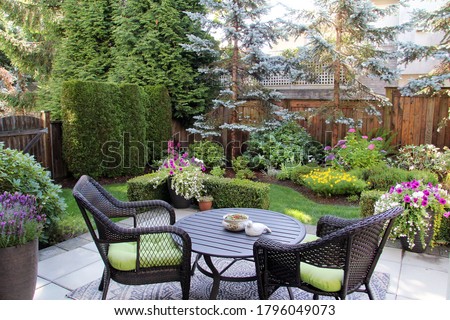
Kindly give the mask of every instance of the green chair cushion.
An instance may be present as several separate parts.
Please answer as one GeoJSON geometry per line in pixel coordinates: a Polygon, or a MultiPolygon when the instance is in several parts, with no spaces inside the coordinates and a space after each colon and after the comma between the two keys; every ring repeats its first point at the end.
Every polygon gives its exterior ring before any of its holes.
{"type": "MultiPolygon", "coordinates": [[[[159,234],[152,234],[141,236],[140,255],[140,267],[143,268],[150,267],[173,266],[181,264],[182,260],[182,253],[180,247],[175,243],[170,234],[164,233],[159,234]]],[[[108,259],[112,267],[118,270],[125,271],[136,270],[137,242],[125,242],[123,243],[117,243],[109,245],[108,259]]]]}
{"type": "MultiPolygon", "coordinates": [[[[317,267],[306,263],[301,262],[300,265],[300,277],[302,281],[307,283],[323,291],[328,292],[336,292],[340,290],[342,286],[344,271],[340,269],[333,269],[317,267]]],[[[320,238],[311,234],[307,234],[301,243],[305,243],[314,241],[320,238]]]]}

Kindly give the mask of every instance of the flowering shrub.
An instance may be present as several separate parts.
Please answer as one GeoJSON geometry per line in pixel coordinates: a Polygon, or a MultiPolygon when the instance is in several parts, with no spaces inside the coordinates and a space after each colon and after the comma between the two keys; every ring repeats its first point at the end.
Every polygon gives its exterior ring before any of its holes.
{"type": "Polygon", "coordinates": [[[367,168],[378,164],[382,162],[385,156],[385,153],[382,149],[382,145],[383,138],[379,137],[369,140],[368,136],[357,134],[355,129],[350,128],[344,140],[340,140],[333,148],[328,146],[324,149],[326,153],[325,161],[330,162],[335,166],[348,170],[356,168],[367,168]]]}
{"type": "Polygon", "coordinates": [[[390,188],[389,192],[383,195],[375,204],[375,214],[381,213],[392,207],[401,206],[405,209],[401,216],[396,218],[391,234],[391,238],[407,237],[410,249],[414,247],[414,237],[417,233],[423,243],[424,238],[429,226],[428,220],[430,217],[430,211],[435,213],[434,222],[434,234],[437,235],[442,216],[447,218],[450,216],[450,212],[445,212],[448,205],[449,200],[447,191],[443,189],[438,185],[434,185],[430,183],[424,185],[421,181],[413,180],[414,181],[400,183],[395,186],[390,188]]]}
{"type": "Polygon", "coordinates": [[[330,168],[323,170],[316,169],[309,173],[303,176],[303,184],[315,192],[326,196],[339,195],[346,195],[359,194],[366,188],[367,184],[363,181],[351,174],[330,168]]]}
{"type": "Polygon", "coordinates": [[[410,145],[400,148],[397,158],[397,163],[399,167],[409,170],[428,170],[434,172],[439,175],[440,179],[444,177],[450,167],[450,150],[446,147],[444,147],[443,151],[431,144],[427,144],[418,146],[410,145]]]}
{"type": "Polygon", "coordinates": [[[204,190],[203,185],[204,172],[206,169],[202,161],[194,157],[189,157],[188,152],[180,153],[172,141],[169,141],[168,146],[168,156],[158,170],[158,174],[149,182],[155,188],[166,181],[170,178],[170,187],[174,190],[176,194],[180,195],[187,199],[196,198],[198,199],[202,194],[204,190]]]}
{"type": "Polygon", "coordinates": [[[39,214],[36,203],[36,199],[34,196],[17,193],[12,194],[8,192],[5,192],[0,195],[0,248],[10,247],[24,244],[38,238],[42,231],[43,225],[45,221],[45,214],[39,214]]]}

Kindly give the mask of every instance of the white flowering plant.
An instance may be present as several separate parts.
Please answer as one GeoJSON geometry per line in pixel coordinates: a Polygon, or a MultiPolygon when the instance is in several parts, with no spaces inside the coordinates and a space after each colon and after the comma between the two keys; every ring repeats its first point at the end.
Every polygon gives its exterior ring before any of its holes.
{"type": "Polygon", "coordinates": [[[450,212],[447,212],[449,204],[449,197],[448,192],[439,185],[434,185],[430,183],[424,184],[420,181],[414,180],[407,182],[403,182],[391,187],[388,193],[383,194],[379,200],[375,203],[375,214],[381,213],[393,207],[402,206],[404,209],[403,213],[396,219],[390,235],[392,239],[402,237],[406,237],[410,249],[414,248],[414,238],[417,233],[423,243],[429,227],[429,219],[434,219],[433,229],[435,236],[439,228],[442,217],[449,218],[450,212]],[[434,216],[430,216],[433,212],[434,216]]]}

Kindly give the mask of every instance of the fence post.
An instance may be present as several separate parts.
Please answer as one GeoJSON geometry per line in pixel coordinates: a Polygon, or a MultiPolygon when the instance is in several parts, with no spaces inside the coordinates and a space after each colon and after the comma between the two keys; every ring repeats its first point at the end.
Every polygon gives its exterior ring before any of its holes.
{"type": "Polygon", "coordinates": [[[50,172],[54,172],[52,170],[52,160],[51,139],[51,132],[50,115],[50,111],[41,111],[40,119],[41,121],[41,125],[43,128],[47,128],[47,134],[43,135],[42,137],[42,141],[44,150],[43,154],[43,166],[47,168],[50,172]]]}

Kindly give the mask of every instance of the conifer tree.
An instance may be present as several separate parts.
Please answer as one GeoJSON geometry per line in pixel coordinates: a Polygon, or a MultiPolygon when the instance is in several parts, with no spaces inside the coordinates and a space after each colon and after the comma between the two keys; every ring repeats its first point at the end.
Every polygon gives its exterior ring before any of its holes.
{"type": "Polygon", "coordinates": [[[112,0],[65,0],[62,8],[64,15],[61,25],[63,32],[62,39],[57,47],[51,81],[49,83],[48,91],[42,91],[40,99],[42,103],[47,109],[52,111],[52,118],[60,118],[60,102],[62,81],[71,80],[91,80],[96,81],[107,80],[109,71],[111,67],[111,47],[114,45],[112,41],[112,0]]]}
{"type": "MultiPolygon", "coordinates": [[[[189,13],[192,20],[201,22],[205,30],[213,31],[221,36],[221,48],[216,48],[212,42],[194,35],[189,35],[190,43],[183,45],[185,49],[197,53],[200,57],[204,54],[212,54],[217,57],[217,61],[202,68],[204,74],[220,76],[222,88],[217,98],[213,100],[212,110],[208,113],[197,117],[193,128],[188,129],[191,133],[200,134],[204,137],[222,134],[222,141],[227,144],[227,130],[231,131],[231,143],[235,143],[237,131],[251,132],[259,130],[270,121],[270,116],[275,114],[279,110],[273,102],[280,99],[280,95],[261,86],[260,81],[266,78],[286,71],[285,58],[277,56],[271,56],[265,53],[263,49],[273,44],[284,35],[279,25],[273,21],[265,20],[270,9],[265,0],[202,0],[199,2],[208,8],[209,15],[189,13]],[[263,115],[263,121],[253,122],[248,120],[244,114],[238,112],[238,107],[246,104],[250,100],[256,100],[260,102],[258,106],[263,115]]],[[[237,146],[232,146],[232,160],[237,154],[237,146]]]]}
{"type": "Polygon", "coordinates": [[[142,1],[130,0],[125,2],[117,1],[115,7],[114,28],[113,37],[115,44],[113,51],[113,66],[109,79],[113,81],[134,83],[142,85],[164,85],[168,88],[172,101],[173,114],[174,118],[188,119],[197,114],[203,112],[210,89],[200,78],[201,74],[197,71],[197,67],[202,63],[211,59],[207,57],[198,58],[194,55],[183,50],[180,44],[188,41],[187,34],[195,34],[199,36],[208,36],[199,27],[188,18],[184,11],[203,12],[203,7],[199,5],[197,0],[164,0],[158,1],[146,0],[142,1]]]}
{"type": "Polygon", "coordinates": [[[445,2],[439,9],[430,12],[425,10],[415,10],[413,17],[413,26],[424,31],[442,33],[442,40],[436,45],[431,45],[425,46],[409,42],[400,44],[400,48],[403,56],[400,62],[407,64],[415,61],[419,61],[427,59],[436,59],[437,63],[434,69],[427,74],[416,79],[409,81],[407,85],[401,89],[401,94],[409,96],[419,94],[431,95],[436,94],[445,94],[450,95],[450,90],[446,89],[442,90],[450,80],[450,2],[445,2]]]}
{"type": "Polygon", "coordinates": [[[34,0],[30,1],[0,0],[0,51],[4,57],[0,63],[0,80],[9,87],[6,94],[2,94],[2,99],[8,101],[9,106],[22,107],[32,107],[34,100],[28,90],[27,85],[33,81],[46,81],[51,71],[54,54],[54,45],[58,38],[58,27],[60,8],[60,1],[54,0],[34,0]]]}
{"type": "Polygon", "coordinates": [[[363,79],[367,77],[375,77],[390,83],[398,78],[398,70],[388,63],[396,58],[396,52],[387,50],[382,47],[387,44],[393,44],[396,40],[396,35],[404,29],[404,25],[389,27],[376,27],[376,23],[379,19],[393,14],[398,7],[392,6],[382,9],[375,7],[370,0],[315,0],[315,8],[311,10],[290,11],[290,32],[295,36],[306,36],[307,45],[299,50],[300,61],[305,61],[305,67],[312,66],[310,73],[313,77],[316,66],[320,66],[334,76],[332,102],[325,105],[317,111],[332,127],[333,136],[332,143],[336,143],[338,136],[338,123],[345,124],[355,127],[361,124],[345,116],[342,110],[343,100],[359,100],[364,106],[367,113],[380,116],[378,107],[390,105],[388,99],[381,95],[377,94],[364,83],[363,79]]]}

